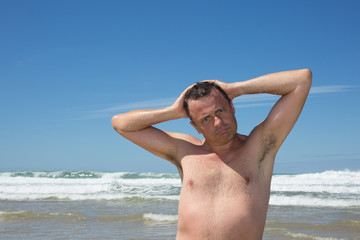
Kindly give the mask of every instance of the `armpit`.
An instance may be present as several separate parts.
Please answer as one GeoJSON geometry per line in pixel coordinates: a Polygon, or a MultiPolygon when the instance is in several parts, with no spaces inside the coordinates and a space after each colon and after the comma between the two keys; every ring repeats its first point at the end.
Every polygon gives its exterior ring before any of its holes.
{"type": "Polygon", "coordinates": [[[271,134],[267,136],[264,141],[263,153],[261,158],[260,161],[261,163],[269,153],[275,148],[277,140],[275,136],[272,134],[271,134]]]}

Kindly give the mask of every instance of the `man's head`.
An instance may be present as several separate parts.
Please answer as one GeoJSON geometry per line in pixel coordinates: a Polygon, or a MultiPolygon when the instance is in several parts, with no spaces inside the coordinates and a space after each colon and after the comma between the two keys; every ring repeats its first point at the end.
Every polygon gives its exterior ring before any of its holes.
{"type": "Polygon", "coordinates": [[[228,101],[230,105],[231,104],[231,100],[230,99],[224,90],[219,86],[216,83],[208,81],[201,81],[203,82],[198,82],[191,87],[191,88],[186,91],[183,105],[186,112],[190,119],[192,120],[189,109],[189,100],[197,100],[203,97],[210,95],[211,91],[214,89],[218,90],[228,101]]]}
{"type": "Polygon", "coordinates": [[[212,145],[219,145],[224,144],[232,140],[236,134],[237,128],[237,123],[235,117],[235,110],[233,105],[226,92],[213,82],[198,82],[186,92],[184,98],[184,108],[191,120],[191,125],[196,129],[198,133],[202,134],[208,143],[212,145]]]}

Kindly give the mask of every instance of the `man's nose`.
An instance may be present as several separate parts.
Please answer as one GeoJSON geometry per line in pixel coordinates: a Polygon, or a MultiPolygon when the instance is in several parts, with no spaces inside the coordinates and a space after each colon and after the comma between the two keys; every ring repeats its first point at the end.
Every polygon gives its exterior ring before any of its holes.
{"type": "Polygon", "coordinates": [[[222,123],[222,119],[220,117],[216,116],[214,118],[214,127],[217,127],[221,125],[222,123]]]}

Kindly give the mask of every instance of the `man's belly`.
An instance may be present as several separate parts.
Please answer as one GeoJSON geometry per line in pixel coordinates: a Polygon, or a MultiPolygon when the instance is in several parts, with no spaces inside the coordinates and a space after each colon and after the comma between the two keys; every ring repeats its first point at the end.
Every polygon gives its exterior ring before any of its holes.
{"type": "Polygon", "coordinates": [[[232,192],[223,193],[219,193],[211,195],[195,193],[185,189],[181,193],[179,205],[178,231],[177,240],[196,239],[224,239],[228,240],[235,239],[261,239],[263,233],[266,217],[268,202],[268,198],[267,194],[254,195],[242,192],[230,193],[232,192]]]}

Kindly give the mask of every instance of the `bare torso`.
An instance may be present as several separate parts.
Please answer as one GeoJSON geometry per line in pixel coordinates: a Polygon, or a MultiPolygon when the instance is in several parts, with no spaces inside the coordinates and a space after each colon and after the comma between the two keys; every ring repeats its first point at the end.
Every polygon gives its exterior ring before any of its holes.
{"type": "Polygon", "coordinates": [[[312,77],[310,69],[303,69],[269,74],[242,82],[226,83],[218,81],[208,81],[197,83],[185,90],[171,106],[158,109],[136,110],[114,116],[111,121],[114,128],[121,135],[152,153],[171,162],[177,166],[182,179],[182,187],[180,198],[178,216],[178,229],[177,240],[195,240],[208,239],[227,240],[236,239],[257,240],[262,238],[266,217],[270,192],[270,184],[275,156],[278,150],[297,120],[300,114],[310,90],[312,77]],[[237,122],[235,116],[235,109],[232,100],[240,95],[266,93],[282,95],[273,107],[266,119],[257,125],[248,137],[237,134],[237,122]],[[198,133],[203,135],[206,141],[202,141],[187,134],[168,132],[153,127],[154,124],[181,118],[190,118],[190,123],[198,133]]]}
{"type": "Polygon", "coordinates": [[[191,117],[191,125],[207,140],[200,142],[189,137],[185,138],[178,137],[190,143],[187,145],[180,141],[175,155],[182,178],[182,185],[178,213],[178,229],[177,240],[196,239],[233,240],[231,239],[257,240],[262,239],[265,224],[270,192],[270,185],[275,157],[278,150],[297,120],[310,89],[311,83],[311,72],[307,70],[299,70],[270,75],[230,86],[225,84],[229,89],[238,91],[235,96],[265,92],[282,95],[270,112],[267,118],[255,127],[248,137],[237,134],[237,125],[234,105],[223,96],[220,91],[213,89],[207,96],[197,99],[188,100],[189,117],[191,117]]]}
{"type": "Polygon", "coordinates": [[[182,159],[182,188],[180,196],[178,215],[179,215],[177,240],[196,239],[214,239],[218,240],[222,239],[226,240],[237,239],[261,239],[265,223],[270,191],[270,182],[271,178],[261,165],[259,157],[256,153],[256,148],[252,147],[245,137],[242,137],[243,145],[236,150],[232,151],[224,158],[219,157],[217,154],[205,151],[202,146],[192,149],[194,154],[188,155],[182,159]]]}

